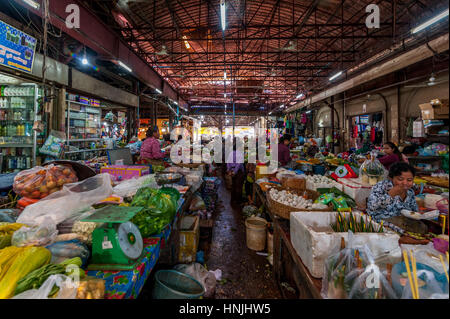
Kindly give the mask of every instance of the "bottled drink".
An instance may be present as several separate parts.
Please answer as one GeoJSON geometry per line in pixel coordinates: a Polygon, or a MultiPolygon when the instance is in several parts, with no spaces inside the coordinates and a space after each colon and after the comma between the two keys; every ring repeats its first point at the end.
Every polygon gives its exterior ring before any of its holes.
{"type": "Polygon", "coordinates": [[[31,158],[30,157],[26,157],[26,168],[29,169],[31,168],[31,158]]]}

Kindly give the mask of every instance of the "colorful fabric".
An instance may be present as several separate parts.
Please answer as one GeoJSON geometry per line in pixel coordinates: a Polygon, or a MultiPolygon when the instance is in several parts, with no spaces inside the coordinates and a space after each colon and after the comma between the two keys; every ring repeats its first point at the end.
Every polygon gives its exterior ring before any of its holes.
{"type": "Polygon", "coordinates": [[[136,299],[141,291],[147,278],[154,267],[159,257],[160,251],[160,238],[149,238],[144,240],[144,250],[143,257],[133,270],[121,271],[88,271],[86,275],[106,280],[105,281],[105,299],[136,299]]]}

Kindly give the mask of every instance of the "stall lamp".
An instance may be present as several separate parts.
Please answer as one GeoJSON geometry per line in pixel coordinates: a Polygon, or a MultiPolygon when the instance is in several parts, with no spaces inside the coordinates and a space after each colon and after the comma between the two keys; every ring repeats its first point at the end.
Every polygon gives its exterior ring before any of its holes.
{"type": "Polygon", "coordinates": [[[221,16],[221,20],[222,30],[225,31],[226,29],[226,11],[225,0],[221,0],[220,4],[221,16]]]}
{"type": "Polygon", "coordinates": [[[303,93],[299,94],[296,98],[296,99],[300,99],[304,97],[304,94],[303,93]]]}
{"type": "Polygon", "coordinates": [[[448,9],[437,16],[431,19],[415,28],[411,31],[413,34],[417,33],[425,29],[435,23],[441,20],[449,15],[449,9],[448,9]]]}
{"type": "Polygon", "coordinates": [[[329,81],[332,81],[342,75],[343,72],[341,71],[339,72],[331,77],[330,77],[329,81]]]}
{"type": "Polygon", "coordinates": [[[224,79],[226,82],[227,78],[227,73],[225,70],[224,75],[224,79]]]}
{"type": "Polygon", "coordinates": [[[311,113],[311,110],[310,110],[305,113],[307,114],[311,113]]]}
{"type": "Polygon", "coordinates": [[[158,94],[162,94],[162,91],[158,89],[155,89],[155,90],[158,94]]]}
{"type": "Polygon", "coordinates": [[[21,0],[24,2],[35,9],[39,9],[40,8],[40,4],[37,2],[33,0],[21,0]]]}
{"type": "Polygon", "coordinates": [[[131,73],[132,71],[133,70],[121,61],[118,61],[118,64],[124,69],[131,73]]]}

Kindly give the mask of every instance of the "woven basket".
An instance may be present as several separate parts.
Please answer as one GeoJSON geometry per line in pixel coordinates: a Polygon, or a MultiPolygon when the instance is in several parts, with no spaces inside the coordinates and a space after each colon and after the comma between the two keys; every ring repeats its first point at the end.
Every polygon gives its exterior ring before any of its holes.
{"type": "MultiPolygon", "coordinates": [[[[278,202],[271,198],[270,191],[266,193],[268,207],[273,213],[282,218],[289,220],[291,212],[304,211],[310,211],[325,212],[334,211],[330,204],[327,209],[301,209],[294,207],[288,206],[278,202]]],[[[287,189],[283,187],[274,186],[273,188],[277,189],[279,191],[286,190],[297,195],[302,196],[304,191],[299,191],[291,189],[287,189]]],[[[318,192],[306,189],[308,195],[308,199],[315,200],[321,195],[318,192]]]]}

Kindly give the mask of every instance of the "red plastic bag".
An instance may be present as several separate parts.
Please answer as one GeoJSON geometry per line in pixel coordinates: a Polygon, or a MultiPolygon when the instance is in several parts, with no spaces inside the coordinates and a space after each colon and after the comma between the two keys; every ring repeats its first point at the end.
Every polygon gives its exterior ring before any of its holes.
{"type": "Polygon", "coordinates": [[[42,199],[55,192],[61,190],[62,186],[69,183],[73,183],[78,181],[76,174],[72,167],[61,165],[53,165],[53,164],[46,167],[40,167],[38,166],[28,170],[20,172],[14,179],[13,188],[14,192],[20,196],[35,199],[42,199]]]}

